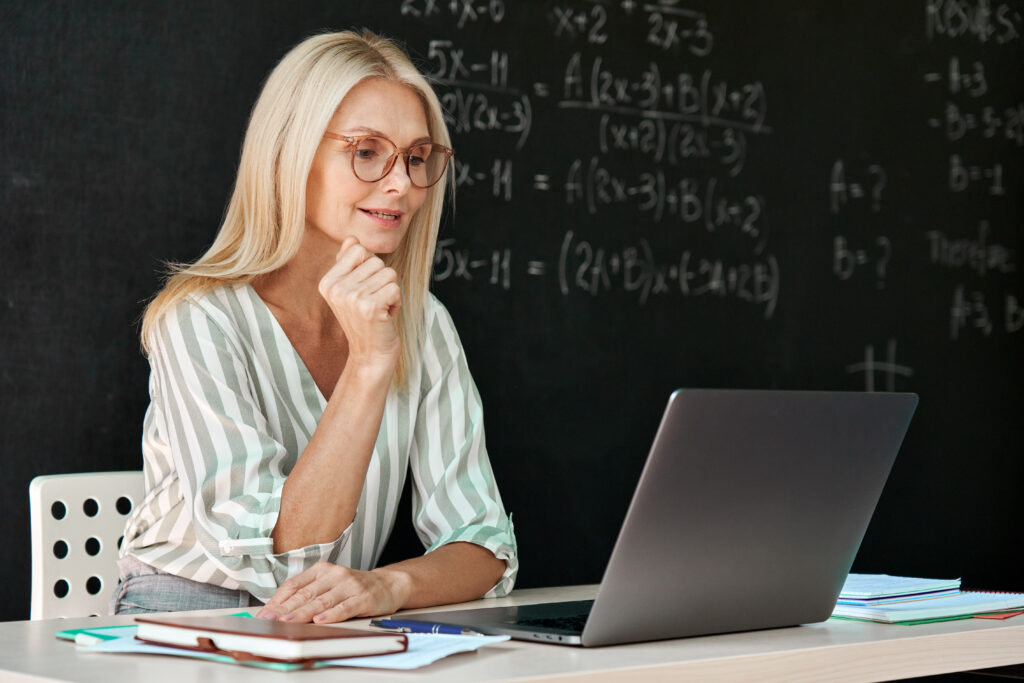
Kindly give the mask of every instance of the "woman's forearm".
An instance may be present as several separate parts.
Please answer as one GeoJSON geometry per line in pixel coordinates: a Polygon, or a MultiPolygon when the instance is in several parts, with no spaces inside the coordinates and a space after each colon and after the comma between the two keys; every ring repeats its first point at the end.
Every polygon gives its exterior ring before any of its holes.
{"type": "Polygon", "coordinates": [[[496,585],[506,568],[506,563],[496,557],[486,548],[467,542],[455,542],[443,546],[424,555],[372,570],[390,583],[401,608],[408,609],[461,602],[479,598],[496,585]]]}
{"type": "Polygon", "coordinates": [[[378,436],[394,367],[368,367],[350,362],[343,370],[316,430],[283,486],[280,513],[273,533],[275,553],[280,553],[314,544],[333,542],[353,520],[364,483],[369,462],[378,436]]]}

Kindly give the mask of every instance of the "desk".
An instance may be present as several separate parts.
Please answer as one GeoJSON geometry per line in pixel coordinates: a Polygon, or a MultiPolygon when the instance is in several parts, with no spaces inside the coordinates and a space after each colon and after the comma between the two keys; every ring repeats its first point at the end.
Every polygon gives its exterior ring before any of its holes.
{"type": "MultiPolygon", "coordinates": [[[[1024,615],[1007,620],[966,619],[910,627],[834,620],[798,627],[589,649],[516,641],[486,647],[475,653],[455,655],[416,672],[333,669],[290,673],[260,670],[181,658],[79,652],[73,643],[57,640],[53,635],[60,629],[133,622],[131,616],[56,620],[0,622],[0,680],[49,681],[180,683],[187,681],[260,681],[313,683],[358,674],[359,681],[443,681],[447,682],[527,679],[616,681],[696,680],[863,681],[919,676],[1024,662],[1024,615]]],[[[506,598],[487,600],[486,605],[510,605],[543,601],[589,599],[596,593],[596,585],[518,590],[506,598]]],[[[357,620],[352,625],[366,624],[368,620],[357,620]]],[[[228,614],[238,609],[213,611],[228,614]]]]}

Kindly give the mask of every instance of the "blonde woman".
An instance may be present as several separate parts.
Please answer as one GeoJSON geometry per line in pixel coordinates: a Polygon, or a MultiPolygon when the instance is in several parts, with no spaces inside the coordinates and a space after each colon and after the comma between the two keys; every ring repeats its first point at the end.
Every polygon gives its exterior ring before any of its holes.
{"type": "Polygon", "coordinates": [[[215,242],[195,264],[178,267],[143,316],[142,341],[152,369],[143,443],[146,496],[127,522],[113,609],[119,613],[260,605],[259,616],[283,620],[328,622],[508,593],[518,569],[514,532],[495,485],[485,446],[481,404],[451,318],[427,288],[452,153],[438,98],[399,47],[369,32],[316,35],[295,47],[272,72],[252,112],[232,198],[215,242]],[[407,471],[413,478],[413,522],[428,553],[390,566],[375,567],[392,527],[407,471]]]}

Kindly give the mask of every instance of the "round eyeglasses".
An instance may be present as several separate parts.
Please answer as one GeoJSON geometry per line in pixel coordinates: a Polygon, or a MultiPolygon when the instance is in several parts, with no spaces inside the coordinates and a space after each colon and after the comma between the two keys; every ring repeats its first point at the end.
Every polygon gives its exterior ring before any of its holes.
{"type": "Polygon", "coordinates": [[[420,188],[427,188],[437,183],[443,176],[449,160],[455,152],[451,149],[433,142],[420,142],[402,150],[389,139],[378,135],[356,135],[352,136],[325,132],[324,137],[338,140],[348,143],[352,150],[351,158],[353,171],[357,178],[366,182],[378,182],[390,173],[399,155],[404,159],[406,173],[413,185],[420,188]]]}

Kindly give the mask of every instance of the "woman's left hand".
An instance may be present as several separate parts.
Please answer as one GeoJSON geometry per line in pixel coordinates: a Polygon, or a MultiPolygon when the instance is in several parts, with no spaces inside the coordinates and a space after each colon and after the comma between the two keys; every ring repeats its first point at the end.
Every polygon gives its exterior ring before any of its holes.
{"type": "Polygon", "coordinates": [[[320,562],[284,582],[257,615],[262,618],[300,623],[308,622],[331,623],[355,617],[367,617],[391,614],[400,609],[405,601],[400,574],[396,572],[362,571],[325,562],[320,562]]]}

